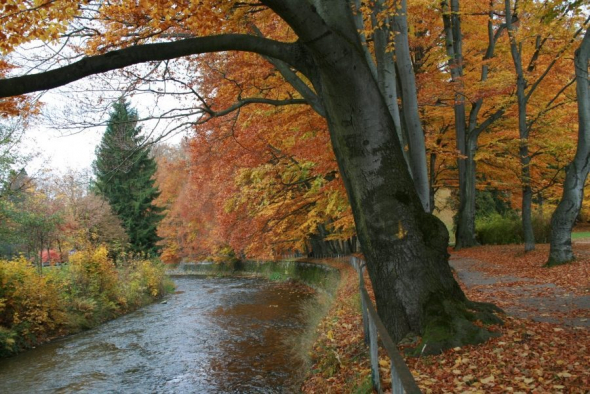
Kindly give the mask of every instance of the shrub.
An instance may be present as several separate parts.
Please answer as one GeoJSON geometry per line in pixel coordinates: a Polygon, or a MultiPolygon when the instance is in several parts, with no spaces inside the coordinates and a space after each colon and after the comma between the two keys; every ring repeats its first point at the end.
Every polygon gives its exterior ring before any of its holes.
{"type": "Polygon", "coordinates": [[[18,346],[31,346],[45,339],[49,334],[57,331],[66,325],[67,321],[66,311],[61,298],[61,282],[50,276],[40,276],[35,268],[24,258],[21,257],[12,261],[0,261],[0,348],[6,349],[13,349],[18,346]]]}
{"type": "Polygon", "coordinates": [[[513,244],[522,242],[523,237],[521,221],[519,217],[515,215],[502,216],[498,213],[476,220],[476,237],[481,244],[490,244],[494,245],[503,244],[513,244]]]}
{"type": "Polygon", "coordinates": [[[129,260],[126,266],[117,269],[108,255],[105,247],[76,252],[70,259],[70,263],[62,267],[45,269],[42,276],[24,257],[11,261],[0,261],[0,357],[6,356],[54,337],[69,332],[90,328],[106,320],[148,303],[174,288],[164,274],[164,265],[157,261],[143,260],[129,260]]]}
{"type": "MultiPolygon", "coordinates": [[[[505,216],[498,214],[493,214],[483,218],[476,219],[476,237],[481,244],[499,245],[504,244],[515,244],[524,242],[524,237],[521,218],[515,214],[509,214],[505,216]]],[[[545,243],[549,241],[550,231],[550,219],[548,216],[534,215],[532,221],[535,238],[535,242],[540,243],[545,243]]]]}

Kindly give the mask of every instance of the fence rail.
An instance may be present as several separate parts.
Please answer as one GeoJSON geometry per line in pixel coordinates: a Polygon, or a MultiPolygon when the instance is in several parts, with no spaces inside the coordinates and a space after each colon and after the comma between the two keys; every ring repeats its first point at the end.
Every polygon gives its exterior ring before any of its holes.
{"type": "Polygon", "coordinates": [[[375,309],[366,289],[363,272],[365,266],[365,262],[355,257],[351,257],[350,263],[355,268],[359,275],[360,292],[365,339],[365,342],[369,344],[373,385],[378,394],[383,392],[380,381],[378,347],[378,340],[381,339],[382,346],[384,347],[391,361],[391,372],[392,394],[403,393],[421,393],[421,392],[403,358],[400,354],[384,326],[375,309]]]}

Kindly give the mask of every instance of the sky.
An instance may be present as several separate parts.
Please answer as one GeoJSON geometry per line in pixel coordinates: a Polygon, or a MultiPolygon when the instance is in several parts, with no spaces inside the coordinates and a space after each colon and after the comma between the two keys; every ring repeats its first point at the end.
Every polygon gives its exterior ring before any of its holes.
{"type": "MultiPolygon", "coordinates": [[[[33,159],[29,161],[26,167],[27,172],[32,175],[41,171],[48,170],[61,175],[71,169],[78,171],[90,169],[95,157],[95,149],[99,145],[106,127],[105,123],[108,119],[108,113],[112,103],[121,94],[117,89],[110,92],[97,94],[89,81],[80,81],[77,86],[70,86],[56,92],[45,92],[41,98],[43,104],[41,116],[36,117],[26,131],[21,149],[26,153],[33,155],[33,159]]],[[[170,97],[157,97],[154,93],[135,94],[129,97],[132,107],[137,110],[140,118],[148,117],[153,114],[182,106],[177,99],[170,97]]],[[[155,137],[175,126],[175,121],[155,120],[151,119],[141,123],[144,134],[155,137]]],[[[178,144],[187,131],[169,135],[163,141],[168,144],[178,144]]]]}

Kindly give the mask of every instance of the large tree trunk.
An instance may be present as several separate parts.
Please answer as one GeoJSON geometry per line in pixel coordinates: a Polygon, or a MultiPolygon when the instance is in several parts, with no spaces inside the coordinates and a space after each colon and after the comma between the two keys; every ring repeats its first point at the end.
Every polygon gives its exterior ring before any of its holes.
{"type": "Polygon", "coordinates": [[[390,112],[364,53],[348,2],[339,0],[262,0],[290,25],[298,36],[296,43],[280,43],[258,37],[237,34],[181,40],[164,44],[137,45],[104,55],[84,59],[70,66],[40,74],[18,78],[0,84],[0,95],[17,94],[45,87],[50,88],[92,74],[141,62],[214,51],[233,50],[249,51],[286,61],[308,77],[323,102],[333,147],[351,204],[357,231],[373,285],[379,313],[393,339],[400,340],[410,332],[421,334],[425,347],[420,348],[427,354],[445,348],[484,341],[492,334],[482,326],[471,323],[477,319],[487,322],[500,322],[490,311],[493,307],[468,301],[452,274],[447,251],[448,234],[442,222],[424,211],[405,162],[390,112]]]}
{"type": "MultiPolygon", "coordinates": [[[[346,19],[324,19],[330,31],[307,45],[319,71],[316,90],[322,92],[332,143],[349,197],[362,249],[368,263],[368,271],[373,284],[379,313],[394,340],[400,340],[410,332],[422,334],[427,347],[426,352],[434,352],[446,347],[482,341],[489,337],[489,331],[468,322],[474,317],[467,310],[480,307],[468,301],[455,280],[450,269],[447,250],[448,234],[443,223],[434,216],[424,211],[407,168],[396,134],[391,132],[395,126],[377,84],[357,42],[349,40],[345,33],[349,32],[346,19]]],[[[337,9],[330,8],[331,17],[338,15],[337,9]]],[[[298,32],[304,41],[309,38],[303,32],[298,32]]]]}
{"type": "Polygon", "coordinates": [[[566,263],[574,259],[571,242],[571,232],[582,205],[585,184],[590,168],[590,92],[588,79],[589,71],[588,65],[590,54],[590,29],[587,29],[580,47],[576,52],[574,63],[575,67],[577,90],[579,127],[577,150],[574,158],[568,167],[561,200],[553,214],[551,221],[551,228],[550,251],[548,266],[566,263]]]}

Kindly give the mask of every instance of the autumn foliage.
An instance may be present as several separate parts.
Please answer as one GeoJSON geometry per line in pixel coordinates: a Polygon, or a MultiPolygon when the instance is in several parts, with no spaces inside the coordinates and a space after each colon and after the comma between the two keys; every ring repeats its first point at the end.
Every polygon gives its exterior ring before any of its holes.
{"type": "MultiPolygon", "coordinates": [[[[250,53],[201,54],[187,63],[200,71],[196,76],[182,79],[187,88],[199,88],[195,101],[204,114],[181,149],[181,161],[161,158],[158,182],[163,195],[159,201],[168,211],[168,217],[158,229],[163,241],[163,259],[168,262],[211,255],[228,248],[240,256],[271,257],[295,251],[309,252],[311,237],[320,235],[326,240],[349,241],[354,234],[352,215],[331,149],[325,121],[308,106],[276,104],[301,97],[284,79],[275,66],[250,53]],[[273,100],[274,104],[247,104],[250,99],[273,100]]],[[[491,21],[499,34],[494,57],[483,58],[489,41],[484,28],[490,11],[501,15],[503,4],[485,1],[462,2],[462,19],[464,50],[464,74],[460,81],[448,83],[448,69],[439,67],[447,61],[442,39],[442,16],[431,1],[420,1],[409,4],[410,46],[414,53],[419,102],[429,156],[432,191],[458,187],[456,162],[459,157],[455,147],[452,108],[457,91],[462,91],[473,107],[480,99],[483,104],[475,121],[481,122],[500,109],[505,113],[481,135],[476,156],[478,189],[500,191],[517,212],[520,207],[522,189],[514,71],[510,59],[509,41],[503,29],[501,17],[491,21]],[[485,64],[489,69],[487,80],[481,81],[481,69],[485,64]]],[[[518,39],[522,42],[523,60],[527,65],[527,79],[540,82],[529,102],[532,186],[538,210],[548,211],[559,198],[564,167],[574,154],[577,124],[570,55],[575,47],[575,32],[581,16],[559,13],[559,6],[547,9],[528,1],[519,19],[518,39]]],[[[227,21],[241,21],[227,26],[234,32],[246,31],[255,24],[262,35],[289,40],[292,33],[262,8],[259,13],[241,13],[242,8],[234,7],[227,21]]],[[[174,25],[158,25],[161,31],[188,32],[195,28],[190,16],[182,14],[174,25]]],[[[138,22],[146,18],[145,11],[137,8],[138,22]]],[[[111,29],[122,29],[124,25],[111,22],[111,29]]],[[[368,26],[365,35],[372,36],[368,26]]]]}
{"type": "Polygon", "coordinates": [[[0,357],[4,357],[62,335],[91,327],[141,306],[162,296],[170,286],[165,282],[163,265],[146,260],[129,260],[125,266],[117,268],[109,257],[107,249],[103,247],[78,252],[71,256],[69,264],[59,267],[45,269],[43,275],[23,257],[10,261],[0,260],[0,357]]]}

